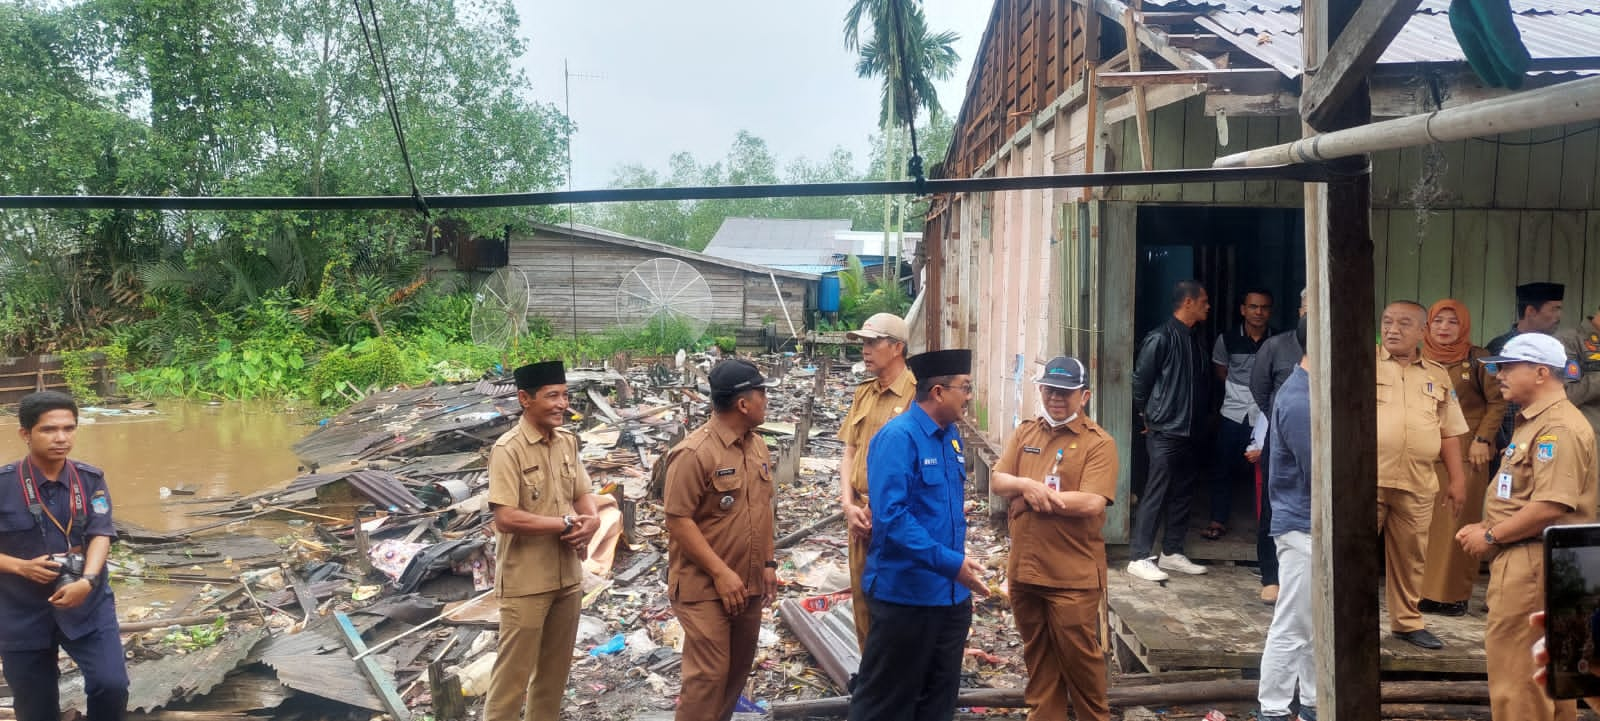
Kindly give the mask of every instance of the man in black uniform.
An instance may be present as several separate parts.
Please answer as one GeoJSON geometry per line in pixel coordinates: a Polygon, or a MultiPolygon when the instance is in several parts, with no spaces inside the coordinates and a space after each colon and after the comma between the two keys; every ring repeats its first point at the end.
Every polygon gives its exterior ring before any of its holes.
{"type": "Polygon", "coordinates": [[[70,396],[49,390],[24,397],[19,405],[20,437],[29,446],[26,458],[0,468],[0,610],[0,663],[12,692],[17,721],[58,721],[58,650],[63,647],[83,672],[89,721],[119,721],[125,717],[129,685],[112,593],[103,573],[114,531],[111,502],[103,472],[93,466],[69,459],[78,423],[78,408],[70,396]]]}
{"type": "MultiPolygon", "coordinates": [[[[1498,354],[1511,339],[1522,333],[1533,333],[1556,334],[1561,326],[1564,304],[1564,284],[1547,282],[1531,282],[1516,286],[1516,321],[1507,332],[1490,340],[1485,348],[1492,354],[1498,354]]],[[[1507,403],[1501,427],[1494,441],[1496,450],[1504,449],[1508,444],[1514,430],[1515,420],[1521,409],[1514,403],[1507,403]]]]}

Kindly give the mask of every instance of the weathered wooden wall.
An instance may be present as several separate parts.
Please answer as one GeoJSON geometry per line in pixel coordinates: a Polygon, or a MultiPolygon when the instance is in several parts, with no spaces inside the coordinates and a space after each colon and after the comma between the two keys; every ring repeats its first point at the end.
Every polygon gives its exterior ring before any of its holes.
{"type": "Polygon", "coordinates": [[[705,280],[714,299],[710,323],[745,328],[760,328],[764,322],[773,322],[787,335],[784,313],[785,304],[797,328],[803,331],[809,291],[812,282],[785,276],[776,276],[784,298],[781,305],[769,275],[726,266],[713,261],[654,253],[647,249],[547,233],[513,237],[509,253],[509,264],[524,271],[532,288],[529,314],[549,320],[561,332],[598,333],[618,328],[618,290],[626,274],[638,264],[659,257],[673,257],[694,266],[705,280]]]}

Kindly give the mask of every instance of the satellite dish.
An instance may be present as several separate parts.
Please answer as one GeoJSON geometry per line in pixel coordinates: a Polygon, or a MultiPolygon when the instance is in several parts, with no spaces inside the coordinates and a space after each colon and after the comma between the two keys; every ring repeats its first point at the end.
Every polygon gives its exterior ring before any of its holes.
{"type": "Polygon", "coordinates": [[[519,269],[509,266],[498,269],[487,278],[476,293],[470,319],[470,335],[475,344],[502,349],[528,330],[527,314],[530,302],[529,283],[524,273],[519,269]]]}
{"type": "Polygon", "coordinates": [[[638,329],[674,322],[684,323],[695,337],[703,334],[711,318],[713,300],[709,285],[694,267],[680,260],[669,258],[656,258],[638,264],[622,278],[617,304],[618,324],[626,328],[638,329]]]}

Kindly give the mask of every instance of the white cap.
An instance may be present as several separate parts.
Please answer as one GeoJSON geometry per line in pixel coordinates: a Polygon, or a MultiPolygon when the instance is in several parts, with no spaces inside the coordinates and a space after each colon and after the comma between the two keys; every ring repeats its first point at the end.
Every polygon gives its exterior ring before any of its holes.
{"type": "Polygon", "coordinates": [[[1487,363],[1503,363],[1526,362],[1544,365],[1562,372],[1568,380],[1575,380],[1580,374],[1576,362],[1569,359],[1561,342],[1553,336],[1544,333],[1531,332],[1520,334],[1509,340],[1498,355],[1482,358],[1480,362],[1487,363]]]}
{"type": "Polygon", "coordinates": [[[847,339],[855,341],[885,337],[903,342],[909,339],[909,327],[906,321],[900,317],[890,313],[879,313],[867,318],[860,330],[847,333],[847,339]]]}

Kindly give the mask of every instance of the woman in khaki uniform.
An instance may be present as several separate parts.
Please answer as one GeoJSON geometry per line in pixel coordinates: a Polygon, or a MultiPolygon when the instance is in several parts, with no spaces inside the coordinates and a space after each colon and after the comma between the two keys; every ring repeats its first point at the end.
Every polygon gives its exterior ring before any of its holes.
{"type": "Polygon", "coordinates": [[[1450,511],[1445,479],[1449,478],[1441,461],[1434,464],[1441,488],[1432,518],[1419,609],[1425,613],[1452,616],[1464,615],[1479,573],[1480,561],[1465,554],[1453,540],[1459,528],[1482,520],[1484,492],[1495,464],[1493,439],[1503,417],[1506,404],[1499,385],[1478,360],[1491,354],[1484,348],[1471,344],[1471,316],[1465,304],[1451,298],[1435,302],[1428,312],[1429,324],[1423,351],[1424,357],[1445,367],[1451,377],[1461,410],[1473,435],[1466,443],[1467,495],[1459,517],[1450,511]]]}

